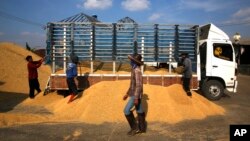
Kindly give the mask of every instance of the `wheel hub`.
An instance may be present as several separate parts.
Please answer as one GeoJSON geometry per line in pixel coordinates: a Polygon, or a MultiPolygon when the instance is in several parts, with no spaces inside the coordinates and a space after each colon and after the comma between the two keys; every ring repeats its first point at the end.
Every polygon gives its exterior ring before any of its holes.
{"type": "Polygon", "coordinates": [[[220,92],[221,92],[219,88],[220,87],[215,86],[211,86],[209,89],[209,93],[210,92],[212,96],[215,96],[213,97],[219,96],[220,92]]]}

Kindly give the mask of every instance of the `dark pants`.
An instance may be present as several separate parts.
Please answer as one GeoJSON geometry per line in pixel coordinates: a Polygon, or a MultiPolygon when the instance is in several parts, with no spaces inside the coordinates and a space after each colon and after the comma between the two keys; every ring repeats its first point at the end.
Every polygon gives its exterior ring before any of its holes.
{"type": "Polygon", "coordinates": [[[190,91],[190,87],[188,86],[190,86],[190,82],[191,78],[183,78],[183,87],[186,92],[189,92],[190,91]]]}
{"type": "Polygon", "coordinates": [[[78,93],[76,84],[74,80],[74,78],[67,78],[67,84],[69,89],[70,95],[72,93],[76,95],[78,94],[76,93],[78,93]]]}
{"type": "Polygon", "coordinates": [[[29,97],[33,98],[34,96],[34,91],[37,90],[39,92],[41,92],[40,85],[38,79],[37,78],[35,79],[29,79],[29,86],[30,88],[29,97]]]}

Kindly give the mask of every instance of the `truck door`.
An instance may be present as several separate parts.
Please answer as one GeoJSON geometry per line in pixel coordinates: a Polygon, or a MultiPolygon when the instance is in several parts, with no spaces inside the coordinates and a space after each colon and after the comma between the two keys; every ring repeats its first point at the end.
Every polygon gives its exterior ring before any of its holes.
{"type": "Polygon", "coordinates": [[[233,49],[231,45],[232,44],[222,43],[213,43],[213,53],[211,59],[212,59],[211,64],[212,69],[211,72],[212,76],[221,78],[225,81],[226,85],[226,86],[230,86],[234,85],[235,66],[234,53],[233,49]]]}

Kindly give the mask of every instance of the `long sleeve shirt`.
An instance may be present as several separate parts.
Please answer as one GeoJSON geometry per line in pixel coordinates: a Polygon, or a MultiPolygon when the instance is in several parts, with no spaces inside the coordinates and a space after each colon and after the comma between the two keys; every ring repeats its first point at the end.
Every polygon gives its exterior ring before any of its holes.
{"type": "Polygon", "coordinates": [[[183,76],[183,77],[187,78],[191,78],[192,76],[192,63],[190,59],[189,58],[185,58],[183,62],[184,69],[183,76]]]}
{"type": "Polygon", "coordinates": [[[41,60],[37,61],[34,61],[28,62],[27,66],[28,70],[28,75],[29,79],[34,79],[38,78],[38,74],[37,69],[38,68],[41,66],[42,62],[41,60]]]}
{"type": "Polygon", "coordinates": [[[76,64],[72,63],[68,63],[67,70],[66,69],[66,74],[67,78],[73,78],[77,76],[77,68],[76,64]]]}
{"type": "Polygon", "coordinates": [[[142,98],[143,90],[143,82],[142,73],[139,66],[137,67],[136,68],[131,70],[131,77],[130,86],[127,93],[130,96],[135,96],[135,99],[140,99],[142,98]]]}

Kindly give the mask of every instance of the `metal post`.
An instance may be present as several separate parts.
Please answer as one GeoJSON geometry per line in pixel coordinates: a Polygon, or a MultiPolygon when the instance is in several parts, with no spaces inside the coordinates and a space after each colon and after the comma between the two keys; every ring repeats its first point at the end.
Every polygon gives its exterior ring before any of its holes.
{"type": "Polygon", "coordinates": [[[75,54],[74,53],[74,23],[71,23],[71,43],[70,41],[71,45],[70,43],[71,47],[70,45],[71,49],[71,53],[75,54]]]}
{"type": "Polygon", "coordinates": [[[169,62],[169,72],[171,75],[172,70],[172,66],[171,68],[172,64],[172,42],[170,42],[169,47],[169,59],[170,57],[169,62]]]}
{"type": "Polygon", "coordinates": [[[115,67],[116,69],[116,62],[115,62],[117,58],[115,57],[117,56],[116,49],[116,40],[117,38],[116,33],[117,35],[116,31],[117,33],[116,28],[116,23],[111,24],[113,25],[113,40],[112,53],[113,67],[113,73],[114,75],[116,71],[115,67]]]}
{"type": "Polygon", "coordinates": [[[91,68],[90,72],[93,73],[93,33],[94,32],[90,31],[90,68],[91,68]]]}
{"type": "Polygon", "coordinates": [[[137,39],[138,33],[138,25],[136,24],[134,24],[134,32],[133,43],[134,47],[133,50],[134,48],[133,53],[138,53],[137,39]]]}
{"type": "Polygon", "coordinates": [[[114,60],[113,63],[113,74],[117,73],[116,72],[116,68],[115,70],[116,66],[116,62],[114,60]]]}
{"type": "Polygon", "coordinates": [[[45,55],[50,57],[46,57],[46,63],[50,63],[51,62],[51,58],[52,56],[51,55],[53,43],[52,36],[53,38],[52,32],[53,28],[53,24],[52,23],[48,23],[46,29],[47,34],[46,45],[46,51],[45,49],[46,53],[47,54],[45,55]]]}
{"type": "Polygon", "coordinates": [[[93,73],[93,63],[92,59],[90,63],[91,73],[93,73]]]}
{"type": "Polygon", "coordinates": [[[170,57],[169,62],[172,62],[172,56],[173,58],[172,53],[173,55],[172,50],[172,46],[173,48],[172,42],[170,42],[169,47],[169,59],[170,57]]]}
{"type": "MultiPolygon", "coordinates": [[[[141,37],[141,51],[142,61],[144,61],[144,37],[141,37]]],[[[141,69],[142,75],[144,71],[144,64],[143,66],[142,64],[141,69]]]]}
{"type": "Polygon", "coordinates": [[[55,52],[54,54],[55,50],[55,46],[53,46],[52,49],[52,54],[51,52],[52,58],[52,73],[55,73],[55,52]]]}
{"type": "Polygon", "coordinates": [[[91,39],[90,44],[90,56],[91,56],[90,60],[91,62],[90,63],[91,73],[93,73],[93,62],[95,59],[95,26],[96,25],[92,24],[92,31],[90,33],[91,38],[90,36],[91,39]]]}
{"type": "Polygon", "coordinates": [[[196,46],[196,51],[194,57],[195,55],[195,60],[197,60],[196,69],[198,75],[197,76],[198,81],[202,80],[201,79],[201,75],[198,74],[201,74],[200,64],[201,66],[200,56],[199,43],[198,45],[199,41],[199,26],[197,26],[199,25],[195,26],[195,31],[196,35],[195,33],[196,43],[195,41],[196,45],[195,48],[196,46]]]}
{"type": "Polygon", "coordinates": [[[176,60],[177,60],[178,63],[179,61],[179,41],[178,43],[179,39],[179,25],[175,25],[175,55],[174,55],[176,60]]]}
{"type": "Polygon", "coordinates": [[[144,61],[144,37],[141,37],[141,51],[142,61],[144,61]]]}
{"type": "Polygon", "coordinates": [[[158,28],[158,24],[155,24],[155,34],[154,41],[155,39],[154,45],[155,43],[154,47],[155,45],[155,60],[157,63],[158,65],[158,35],[159,29],[158,28]]]}
{"type": "Polygon", "coordinates": [[[64,31],[63,34],[64,35],[63,38],[63,68],[65,74],[66,72],[66,36],[67,38],[66,34],[67,34],[66,30],[67,30],[66,26],[64,26],[63,31],[64,31]]]}

